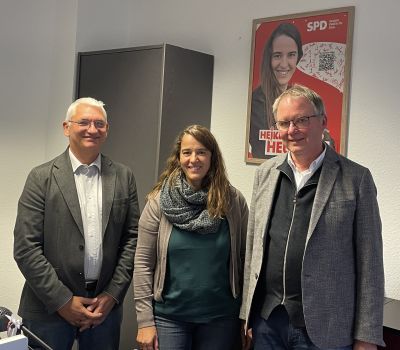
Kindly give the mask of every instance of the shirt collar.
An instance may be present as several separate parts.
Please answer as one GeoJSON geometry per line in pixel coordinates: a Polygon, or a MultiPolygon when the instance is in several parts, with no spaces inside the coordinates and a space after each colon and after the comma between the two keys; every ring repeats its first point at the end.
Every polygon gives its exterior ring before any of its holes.
{"type": "MultiPolygon", "coordinates": [[[[81,163],[73,153],[69,147],[69,154],[73,171],[75,174],[77,170],[81,165],[85,166],[85,164],[81,163]]],[[[100,173],[101,169],[101,153],[99,153],[99,154],[97,157],[89,166],[93,165],[97,167],[100,173]]]]}
{"type": "Polygon", "coordinates": [[[322,153],[312,162],[307,170],[305,170],[302,172],[299,171],[296,166],[292,159],[291,152],[288,153],[288,155],[287,159],[288,163],[294,172],[302,173],[304,172],[308,172],[313,173],[321,164],[325,156],[326,152],[326,145],[324,145],[324,149],[322,153]]]}

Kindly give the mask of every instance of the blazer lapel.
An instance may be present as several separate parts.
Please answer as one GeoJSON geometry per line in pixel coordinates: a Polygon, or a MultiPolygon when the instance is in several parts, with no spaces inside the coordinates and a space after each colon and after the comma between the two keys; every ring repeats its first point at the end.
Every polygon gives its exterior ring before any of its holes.
{"type": "Polygon", "coordinates": [[[84,234],[83,227],[82,219],[78,196],[74,177],[71,162],[69,158],[68,149],[54,162],[54,170],[53,174],[58,185],[61,193],[70,211],[72,216],[82,235],[84,234]]]}
{"type": "Polygon", "coordinates": [[[111,160],[106,157],[102,155],[102,164],[101,168],[102,184],[102,233],[103,237],[108,223],[111,210],[113,204],[115,189],[116,175],[116,171],[111,160]]]}
{"type": "Polygon", "coordinates": [[[334,184],[339,170],[338,159],[337,155],[334,150],[327,146],[327,149],[324,161],[323,162],[321,172],[315,196],[306,240],[306,244],[314,231],[317,224],[330,196],[334,184]]]}

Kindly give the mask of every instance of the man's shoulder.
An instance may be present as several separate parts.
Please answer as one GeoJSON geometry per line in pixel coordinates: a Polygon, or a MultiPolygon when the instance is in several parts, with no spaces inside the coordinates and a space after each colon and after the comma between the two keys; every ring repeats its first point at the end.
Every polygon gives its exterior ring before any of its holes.
{"type": "Polygon", "coordinates": [[[287,153],[283,154],[281,154],[268,159],[259,166],[257,170],[259,173],[263,173],[268,172],[273,168],[275,168],[280,165],[285,161],[286,161],[287,155],[287,153]]]}
{"type": "Polygon", "coordinates": [[[132,169],[128,166],[122,163],[113,160],[107,156],[103,154],[102,155],[102,167],[105,166],[109,166],[115,169],[115,172],[119,175],[125,174],[129,175],[133,175],[133,173],[132,169]]]}
{"type": "Polygon", "coordinates": [[[66,168],[68,159],[68,155],[64,153],[58,156],[51,160],[36,166],[30,170],[25,183],[25,188],[31,189],[36,187],[44,189],[52,178],[55,170],[61,168],[66,168]]]}
{"type": "Polygon", "coordinates": [[[329,166],[330,163],[338,163],[341,169],[350,173],[351,174],[355,175],[359,174],[363,174],[368,171],[369,171],[368,168],[350,159],[345,156],[335,152],[335,151],[332,150],[326,154],[326,159],[327,161],[323,163],[329,166]]]}
{"type": "Polygon", "coordinates": [[[131,168],[123,163],[117,162],[108,157],[103,154],[101,156],[101,170],[102,174],[110,174],[108,170],[109,169],[110,170],[115,173],[117,177],[123,179],[131,181],[131,180],[135,181],[135,176],[131,168]],[[108,168],[107,170],[106,168],[107,166],[108,168]]]}
{"type": "Polygon", "coordinates": [[[51,160],[36,166],[31,170],[31,173],[40,173],[47,172],[55,166],[55,165],[58,166],[68,160],[68,156],[64,151],[63,153],[57,156],[51,160]]]}

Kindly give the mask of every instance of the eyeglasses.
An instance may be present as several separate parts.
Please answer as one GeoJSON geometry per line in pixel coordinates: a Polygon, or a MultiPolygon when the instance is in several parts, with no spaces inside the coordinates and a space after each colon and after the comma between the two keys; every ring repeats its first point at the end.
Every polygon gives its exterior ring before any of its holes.
{"type": "Polygon", "coordinates": [[[312,115],[310,116],[304,116],[296,118],[292,120],[284,121],[276,121],[275,124],[278,130],[285,131],[289,130],[290,124],[293,124],[293,127],[298,129],[302,129],[307,128],[310,124],[310,118],[318,117],[321,115],[312,115]]]}
{"type": "Polygon", "coordinates": [[[81,119],[83,120],[75,121],[69,120],[69,122],[74,123],[83,128],[88,128],[93,124],[96,129],[103,129],[107,126],[107,122],[102,120],[96,120],[90,121],[92,120],[81,119]]]}

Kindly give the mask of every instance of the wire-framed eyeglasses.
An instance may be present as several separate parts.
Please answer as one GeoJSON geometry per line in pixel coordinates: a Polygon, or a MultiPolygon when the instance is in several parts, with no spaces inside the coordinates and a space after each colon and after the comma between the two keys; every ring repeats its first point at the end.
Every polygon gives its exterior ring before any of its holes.
{"type": "Polygon", "coordinates": [[[81,119],[83,120],[75,121],[69,120],[69,122],[77,124],[80,127],[84,128],[88,128],[93,124],[96,129],[102,129],[106,128],[107,124],[107,122],[103,120],[93,120],[81,119]]]}
{"type": "Polygon", "coordinates": [[[287,120],[277,121],[276,120],[275,125],[277,129],[283,131],[287,131],[289,128],[291,124],[292,124],[294,128],[301,129],[307,128],[310,124],[310,118],[318,117],[321,115],[311,115],[309,116],[304,116],[298,117],[292,120],[287,120]]]}

